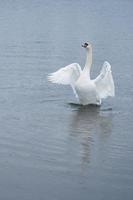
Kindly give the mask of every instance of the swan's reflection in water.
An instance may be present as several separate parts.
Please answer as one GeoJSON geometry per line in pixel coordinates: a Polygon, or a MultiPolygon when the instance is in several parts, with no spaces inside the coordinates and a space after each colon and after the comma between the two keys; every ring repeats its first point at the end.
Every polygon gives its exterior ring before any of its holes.
{"type": "Polygon", "coordinates": [[[83,168],[87,167],[90,162],[92,157],[95,156],[95,149],[103,147],[106,142],[111,134],[112,130],[112,110],[110,109],[106,109],[102,110],[100,107],[94,106],[73,106],[71,105],[73,109],[72,120],[71,118],[70,129],[70,136],[71,138],[75,138],[79,144],[80,148],[80,154],[81,164],[82,168],[83,168]],[[92,147],[94,149],[93,154],[91,151],[92,147]]]}

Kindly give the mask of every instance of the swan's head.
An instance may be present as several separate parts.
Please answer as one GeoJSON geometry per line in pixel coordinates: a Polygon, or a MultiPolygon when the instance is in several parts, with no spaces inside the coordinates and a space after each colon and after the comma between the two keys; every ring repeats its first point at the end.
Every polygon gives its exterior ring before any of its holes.
{"type": "Polygon", "coordinates": [[[91,46],[92,45],[88,42],[86,42],[81,46],[87,49],[89,49],[91,46]]]}

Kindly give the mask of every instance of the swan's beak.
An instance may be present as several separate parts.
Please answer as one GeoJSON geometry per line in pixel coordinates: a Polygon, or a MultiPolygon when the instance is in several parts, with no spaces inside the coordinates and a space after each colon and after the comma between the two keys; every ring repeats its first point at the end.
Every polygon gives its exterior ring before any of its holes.
{"type": "Polygon", "coordinates": [[[85,48],[84,44],[81,46],[85,48]]]}
{"type": "Polygon", "coordinates": [[[88,43],[85,43],[81,46],[85,48],[88,46],[88,43]]]}

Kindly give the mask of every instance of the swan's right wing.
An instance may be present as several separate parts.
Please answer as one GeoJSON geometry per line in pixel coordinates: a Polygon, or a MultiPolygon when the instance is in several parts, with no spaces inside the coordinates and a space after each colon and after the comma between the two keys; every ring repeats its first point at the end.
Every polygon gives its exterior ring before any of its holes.
{"type": "Polygon", "coordinates": [[[61,84],[66,85],[71,85],[73,89],[74,89],[73,87],[75,82],[76,82],[80,75],[82,70],[81,71],[81,66],[80,68],[79,64],[75,63],[73,63],[69,65],[63,68],[62,68],[55,72],[50,74],[48,77],[48,80],[52,82],[53,83],[61,84]]]}
{"type": "Polygon", "coordinates": [[[94,81],[94,82],[96,86],[96,88],[100,98],[105,98],[109,96],[115,96],[115,90],[114,83],[111,70],[111,66],[106,60],[103,65],[102,69],[99,75],[94,81]]]}

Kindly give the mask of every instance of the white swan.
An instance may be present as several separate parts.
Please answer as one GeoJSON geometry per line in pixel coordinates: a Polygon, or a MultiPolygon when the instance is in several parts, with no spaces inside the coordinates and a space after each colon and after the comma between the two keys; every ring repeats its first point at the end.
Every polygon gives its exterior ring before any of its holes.
{"type": "Polygon", "coordinates": [[[87,52],[87,56],[85,66],[83,70],[81,70],[81,68],[78,63],[73,63],[63,68],[62,68],[55,72],[50,74],[47,79],[53,83],[54,83],[66,85],[70,85],[72,87],[73,91],[77,98],[80,104],[85,105],[89,104],[93,104],[100,105],[101,103],[101,99],[105,98],[109,96],[115,96],[115,90],[114,83],[111,71],[111,66],[106,60],[104,63],[101,71],[97,78],[92,80],[90,78],[90,71],[92,63],[92,47],[90,43],[85,43],[81,46],[85,48],[87,52]]]}

